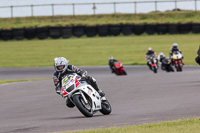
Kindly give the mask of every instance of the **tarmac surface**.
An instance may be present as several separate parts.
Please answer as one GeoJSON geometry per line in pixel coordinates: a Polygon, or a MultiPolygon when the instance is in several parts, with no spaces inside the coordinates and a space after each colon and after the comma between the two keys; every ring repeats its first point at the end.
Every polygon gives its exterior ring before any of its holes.
{"type": "MultiPolygon", "coordinates": [[[[184,66],[183,72],[179,72],[169,73],[165,72],[160,69],[156,75],[146,67],[148,66],[124,66],[128,74],[127,76],[117,76],[111,73],[107,66],[98,66],[96,67],[79,67],[88,71],[88,74],[96,78],[99,86],[105,93],[112,107],[112,111],[110,115],[102,115],[99,111],[91,118],[86,118],[79,112],[77,108],[69,108],[65,106],[65,102],[63,98],[55,93],[54,85],[52,80],[20,82],[0,85],[1,94],[0,97],[0,133],[31,133],[67,131],[102,128],[121,126],[136,125],[140,124],[173,120],[187,118],[200,117],[200,66],[184,66]]],[[[34,68],[0,68],[0,79],[21,79],[44,78],[51,78],[54,71],[52,67],[38,67],[34,68]]]]}

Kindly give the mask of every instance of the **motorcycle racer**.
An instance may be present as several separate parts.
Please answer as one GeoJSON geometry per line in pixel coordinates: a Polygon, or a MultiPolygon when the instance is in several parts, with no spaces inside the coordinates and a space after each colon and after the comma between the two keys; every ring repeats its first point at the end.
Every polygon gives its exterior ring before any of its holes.
{"type": "Polygon", "coordinates": [[[114,63],[118,61],[119,60],[114,59],[111,55],[109,58],[109,65],[112,73],[114,73],[115,70],[114,63]]]}
{"type": "Polygon", "coordinates": [[[198,55],[195,59],[195,60],[200,66],[200,44],[199,46],[199,50],[198,48],[197,55],[198,55]]]}
{"type": "MultiPolygon", "coordinates": [[[[172,55],[173,57],[173,52],[176,52],[177,51],[181,53],[182,55],[182,60],[184,58],[182,52],[178,47],[178,44],[177,43],[173,43],[169,53],[169,57],[171,58],[172,66],[174,63],[173,62],[172,55]]],[[[183,64],[184,66],[184,63],[183,64]]]]}
{"type": "MultiPolygon", "coordinates": [[[[103,91],[102,90],[98,88],[96,81],[96,79],[92,77],[87,75],[87,71],[81,69],[73,65],[69,65],[68,62],[70,61],[63,57],[57,57],[59,58],[54,58],[54,65],[55,71],[53,75],[53,79],[55,87],[56,93],[60,95],[61,91],[61,83],[62,77],[66,75],[67,74],[73,73],[77,73],[78,75],[82,77],[81,80],[84,80],[89,84],[98,92],[101,97],[103,97],[105,95],[103,91]]],[[[74,107],[74,104],[68,99],[67,98],[66,105],[69,107],[74,107]]]]}
{"type": "Polygon", "coordinates": [[[170,48],[170,53],[169,54],[171,58],[173,53],[173,52],[178,51],[182,54],[182,51],[178,48],[178,44],[177,43],[173,43],[171,49],[170,48]]]}
{"type": "Polygon", "coordinates": [[[159,53],[158,60],[160,61],[161,65],[161,69],[164,70],[165,70],[165,68],[162,62],[166,57],[165,57],[164,53],[160,52],[162,53],[159,53]]]}
{"type": "Polygon", "coordinates": [[[158,60],[160,61],[161,69],[167,72],[174,72],[174,70],[172,66],[171,61],[169,58],[165,56],[163,52],[160,52],[158,56],[158,60]]]}
{"type": "MultiPolygon", "coordinates": [[[[152,69],[150,64],[148,60],[148,58],[150,55],[154,55],[156,57],[157,57],[157,56],[156,52],[153,51],[151,47],[149,47],[147,52],[146,55],[145,60],[147,60],[147,64],[150,70],[151,69],[152,69]]],[[[158,65],[158,60],[156,58],[157,63],[157,67],[158,65]]]]}

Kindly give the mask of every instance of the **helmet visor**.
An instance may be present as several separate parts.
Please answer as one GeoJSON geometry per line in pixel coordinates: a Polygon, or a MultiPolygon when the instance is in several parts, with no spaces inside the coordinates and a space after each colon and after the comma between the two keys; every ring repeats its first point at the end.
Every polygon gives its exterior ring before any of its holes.
{"type": "Polygon", "coordinates": [[[58,71],[59,70],[63,70],[64,69],[64,65],[59,65],[61,66],[57,66],[58,71]]]}

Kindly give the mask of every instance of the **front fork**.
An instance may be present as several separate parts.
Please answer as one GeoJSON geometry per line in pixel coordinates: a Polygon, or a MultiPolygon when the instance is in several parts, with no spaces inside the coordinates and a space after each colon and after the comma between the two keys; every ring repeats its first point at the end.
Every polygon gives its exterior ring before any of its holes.
{"type": "Polygon", "coordinates": [[[85,97],[85,96],[81,90],[80,93],[86,105],[87,103],[88,105],[88,101],[85,97]]]}

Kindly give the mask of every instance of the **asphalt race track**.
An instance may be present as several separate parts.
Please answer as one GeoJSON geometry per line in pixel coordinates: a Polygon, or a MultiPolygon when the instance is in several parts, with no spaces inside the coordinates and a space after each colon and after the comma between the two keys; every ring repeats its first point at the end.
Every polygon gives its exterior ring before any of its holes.
{"type": "MultiPolygon", "coordinates": [[[[200,117],[200,66],[184,66],[183,72],[166,73],[166,72],[159,70],[156,75],[145,66],[124,66],[128,74],[127,76],[117,76],[111,73],[107,66],[103,66],[101,67],[79,67],[87,70],[89,75],[94,76],[97,80],[99,87],[105,91],[106,95],[110,102],[112,107],[112,113],[106,117],[99,112],[97,113],[91,118],[86,118],[79,112],[77,108],[69,108],[65,106],[65,102],[63,98],[55,93],[53,82],[52,80],[40,81],[33,81],[4,84],[0,85],[1,94],[0,97],[0,133],[26,133],[68,131],[87,129],[102,128],[117,126],[121,126],[134,125],[146,123],[156,122],[186,118],[200,117]]],[[[40,68],[0,68],[0,79],[15,79],[48,78],[52,78],[53,68],[51,67],[44,67],[40,68]]]]}

